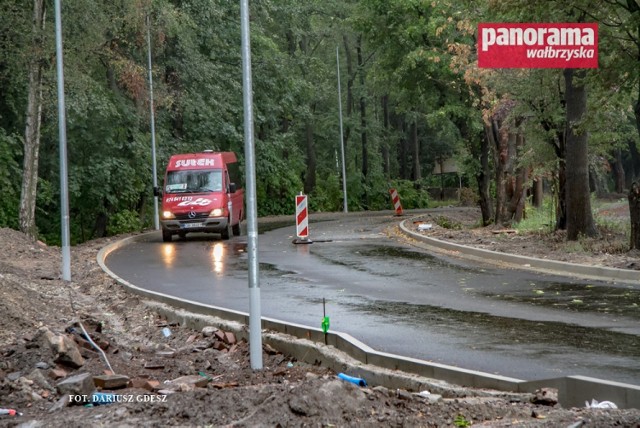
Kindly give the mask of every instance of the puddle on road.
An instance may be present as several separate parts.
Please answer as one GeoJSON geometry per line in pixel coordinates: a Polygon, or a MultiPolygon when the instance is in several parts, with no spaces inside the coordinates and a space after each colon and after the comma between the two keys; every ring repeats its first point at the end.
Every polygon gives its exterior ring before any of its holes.
{"type": "Polygon", "coordinates": [[[339,257],[339,254],[331,254],[331,258],[329,255],[319,254],[317,252],[313,252],[315,256],[324,261],[333,265],[348,268],[354,271],[366,273],[373,273],[379,277],[389,277],[387,278],[395,277],[395,274],[393,273],[382,271],[377,271],[358,261],[352,260],[347,260],[343,258],[332,258],[335,257],[339,257]]]}
{"type": "Polygon", "coordinates": [[[446,258],[436,256],[426,253],[420,252],[397,246],[389,245],[371,245],[367,246],[354,246],[339,252],[333,251],[328,247],[322,248],[314,248],[314,255],[332,264],[346,267],[363,272],[374,272],[378,275],[383,276],[394,276],[394,274],[386,274],[383,272],[379,272],[375,269],[377,261],[383,261],[388,262],[393,259],[395,267],[399,266],[402,262],[409,263],[413,262],[415,266],[434,268],[445,268],[456,273],[467,272],[471,272],[476,273],[485,271],[483,269],[464,266],[461,261],[454,263],[447,261],[446,258]]]}
{"type": "Polygon", "coordinates": [[[412,260],[439,260],[431,254],[422,253],[410,250],[405,248],[392,246],[376,246],[374,247],[361,247],[354,249],[354,251],[364,256],[381,258],[382,257],[386,258],[389,257],[400,258],[412,260]]]}
{"type": "Polygon", "coordinates": [[[307,284],[310,282],[297,272],[287,270],[283,270],[277,267],[276,265],[268,263],[259,263],[260,274],[269,279],[273,279],[284,280],[284,282],[280,280],[280,283],[289,284],[307,284]]]}
{"type": "Polygon", "coordinates": [[[362,256],[383,259],[393,258],[420,261],[428,261],[430,265],[435,265],[453,270],[457,272],[477,272],[480,270],[467,267],[461,265],[461,260],[457,263],[452,263],[441,257],[439,257],[426,253],[414,251],[406,248],[393,246],[369,246],[355,249],[354,252],[356,252],[362,256]]]}
{"type": "Polygon", "coordinates": [[[532,282],[529,290],[510,291],[507,287],[508,294],[480,293],[485,296],[511,302],[532,304],[532,305],[565,310],[581,313],[592,312],[622,316],[640,319],[640,290],[631,285],[623,286],[601,286],[584,283],[532,282]]]}
{"type": "Polygon", "coordinates": [[[459,311],[427,305],[418,305],[398,302],[374,301],[366,303],[352,303],[350,307],[363,313],[392,318],[394,323],[402,323],[415,326],[426,326],[430,329],[445,334],[453,334],[457,336],[470,337],[482,343],[478,348],[483,346],[492,347],[503,345],[516,345],[521,342],[530,345],[540,345],[548,354],[567,347],[577,348],[583,351],[601,352],[614,355],[640,357],[640,336],[631,335],[599,329],[554,322],[533,321],[495,316],[483,313],[459,311]]]}

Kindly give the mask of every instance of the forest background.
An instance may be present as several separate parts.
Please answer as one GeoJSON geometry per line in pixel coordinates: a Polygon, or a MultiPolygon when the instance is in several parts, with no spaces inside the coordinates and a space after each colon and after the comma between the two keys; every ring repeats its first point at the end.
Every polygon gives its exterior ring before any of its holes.
{"type": "MultiPolygon", "coordinates": [[[[344,146],[349,211],[390,209],[389,187],[397,188],[405,208],[429,207],[445,196],[434,189],[456,188],[459,202],[480,205],[482,216],[478,224],[510,224],[524,219],[529,205],[541,206],[546,197],[552,204],[554,229],[566,229],[568,240],[599,233],[591,212],[593,194],[628,193],[631,212],[631,248],[640,248],[640,153],[640,3],[636,0],[581,0],[534,2],[519,0],[448,1],[444,0],[263,0],[250,3],[258,215],[293,213],[295,194],[308,193],[311,211],[342,211],[341,140],[344,146]],[[599,27],[599,69],[485,69],[477,67],[477,24],[483,22],[597,22],[599,27]],[[435,174],[450,159],[458,166],[458,173],[435,174]],[[337,60],[340,74],[343,129],[341,135],[337,60]]],[[[208,150],[235,151],[243,162],[243,113],[239,2],[220,0],[64,0],[62,6],[70,224],[72,243],[147,228],[153,224],[152,149],[147,36],[149,30],[151,48],[158,183],[170,154],[208,150]]],[[[2,0],[0,24],[0,227],[10,227],[51,244],[60,244],[60,169],[53,0],[2,0]]]]}

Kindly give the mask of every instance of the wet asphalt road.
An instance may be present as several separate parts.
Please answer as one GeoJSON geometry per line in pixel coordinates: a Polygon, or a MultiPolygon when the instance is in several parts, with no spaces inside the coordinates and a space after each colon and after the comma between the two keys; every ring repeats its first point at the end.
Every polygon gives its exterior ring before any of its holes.
{"type": "MultiPolygon", "coordinates": [[[[529,380],[574,375],[582,375],[640,385],[640,292],[631,285],[577,280],[512,270],[501,270],[434,256],[388,237],[385,228],[399,221],[389,214],[336,215],[337,220],[312,223],[310,229],[314,244],[292,245],[295,232],[293,224],[261,233],[258,238],[262,316],[318,327],[322,319],[324,298],[332,330],[346,332],[377,350],[465,368],[529,380]]],[[[105,262],[115,273],[137,286],[191,300],[249,313],[246,237],[242,236],[224,242],[216,235],[191,235],[185,240],[163,243],[159,234],[149,234],[147,241],[136,243],[111,254],[105,262]]]]}

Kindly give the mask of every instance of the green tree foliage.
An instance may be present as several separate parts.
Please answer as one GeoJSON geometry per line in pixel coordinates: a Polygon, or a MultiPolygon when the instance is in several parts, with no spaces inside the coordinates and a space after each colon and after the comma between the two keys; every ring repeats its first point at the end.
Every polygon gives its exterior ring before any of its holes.
{"type": "MultiPolygon", "coordinates": [[[[477,139],[480,111],[471,109],[472,100],[460,72],[452,65],[457,43],[473,43],[465,27],[465,21],[460,19],[461,8],[456,9],[446,2],[365,0],[361,2],[362,14],[356,22],[376,48],[376,58],[371,79],[378,93],[389,95],[394,114],[410,131],[416,125],[417,141],[408,136],[410,146],[418,145],[407,153],[401,145],[399,157],[412,159],[412,178],[422,178],[417,166],[424,165],[429,173],[437,161],[455,156],[460,153],[464,142],[477,139]]],[[[409,177],[401,172],[400,176],[409,177]]]]}
{"type": "Polygon", "coordinates": [[[32,33],[31,20],[33,12],[30,3],[16,0],[8,0],[3,2],[0,18],[0,72],[0,123],[5,135],[23,135],[24,129],[26,104],[27,66],[30,52],[27,48],[32,33]]]}
{"type": "MultiPolygon", "coordinates": [[[[587,108],[579,129],[589,133],[590,170],[611,160],[627,171],[627,185],[640,174],[637,101],[640,97],[637,41],[640,12],[633,1],[556,1],[539,4],[521,0],[464,2],[413,0],[285,0],[251,2],[251,21],[258,211],[260,215],[294,213],[294,196],[305,189],[312,211],[339,211],[343,207],[336,60],[339,49],[349,210],[391,209],[388,187],[398,187],[405,209],[428,205],[427,186],[440,180],[430,176],[436,162],[453,156],[463,168],[463,186],[477,187],[487,203],[495,186],[496,154],[487,143],[485,129],[495,111],[505,103],[512,107],[504,121],[517,126],[524,139],[513,165],[530,170],[530,177],[558,178],[566,120],[564,79],[560,70],[480,70],[476,66],[475,29],[478,22],[513,21],[517,22],[594,20],[600,23],[600,68],[579,81],[587,90],[587,108]]],[[[149,17],[159,182],[170,154],[208,149],[236,152],[243,164],[243,120],[239,4],[225,0],[116,0],[108,3],[91,0],[65,0],[62,5],[70,201],[72,242],[149,227],[152,223],[152,188],[150,115],[146,36],[149,17]]],[[[40,238],[57,244],[60,230],[58,133],[53,12],[47,11],[40,52],[33,52],[32,3],[5,0],[0,18],[0,185],[4,194],[0,206],[0,226],[18,227],[29,62],[36,54],[43,59],[43,103],[36,218],[40,238]]]]}
{"type": "Polygon", "coordinates": [[[21,141],[19,137],[15,135],[6,135],[5,130],[0,128],[0,163],[3,167],[0,170],[0,189],[2,189],[2,197],[0,200],[0,225],[5,225],[12,228],[18,229],[18,210],[20,194],[20,180],[16,178],[21,176],[20,168],[16,160],[20,149],[21,141]]]}

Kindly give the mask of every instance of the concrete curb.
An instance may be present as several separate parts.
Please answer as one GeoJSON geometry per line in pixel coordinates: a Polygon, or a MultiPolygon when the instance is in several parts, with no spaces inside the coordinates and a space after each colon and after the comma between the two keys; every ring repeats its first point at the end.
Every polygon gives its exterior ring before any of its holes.
{"type": "Polygon", "coordinates": [[[437,249],[455,253],[455,255],[480,261],[498,263],[502,265],[507,264],[514,268],[525,270],[530,270],[558,275],[605,281],[612,281],[636,284],[640,283],[640,271],[597,266],[581,265],[558,261],[534,258],[481,249],[448,242],[429,237],[409,229],[406,224],[409,220],[414,222],[416,218],[403,220],[399,226],[402,233],[425,244],[430,247],[437,249]]]}
{"type": "MultiPolygon", "coordinates": [[[[531,393],[542,387],[558,387],[560,403],[565,407],[583,407],[585,402],[594,398],[599,401],[610,400],[620,408],[640,408],[640,386],[605,381],[599,379],[575,376],[534,381],[528,381],[465,369],[377,351],[347,334],[335,331],[324,334],[321,329],[262,317],[263,341],[284,353],[311,364],[321,363],[337,372],[343,372],[366,379],[370,386],[381,385],[391,389],[400,388],[411,391],[427,390],[449,397],[476,395],[496,395],[485,389],[514,393],[531,393]]],[[[130,243],[145,239],[148,233],[127,238],[102,248],[97,257],[97,262],[104,271],[131,292],[153,300],[150,306],[160,314],[170,320],[194,329],[200,329],[208,324],[234,331],[239,338],[248,340],[249,314],[174,297],[140,288],[119,277],[106,266],[105,261],[110,253],[130,243]]]]}

